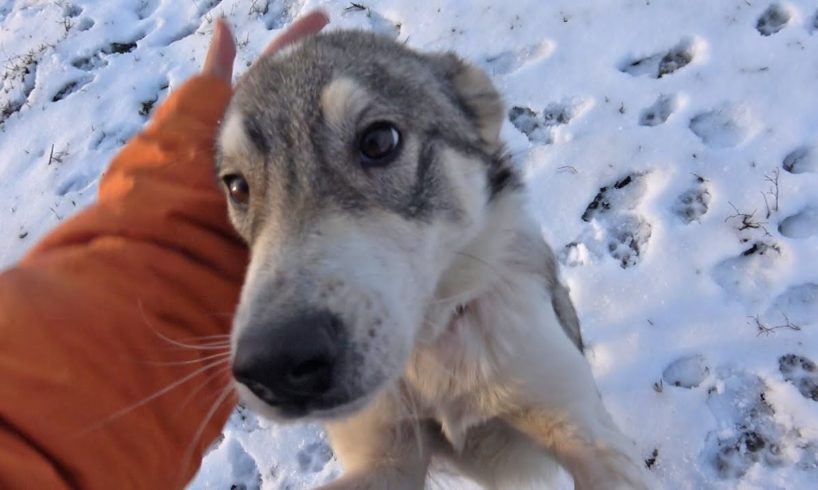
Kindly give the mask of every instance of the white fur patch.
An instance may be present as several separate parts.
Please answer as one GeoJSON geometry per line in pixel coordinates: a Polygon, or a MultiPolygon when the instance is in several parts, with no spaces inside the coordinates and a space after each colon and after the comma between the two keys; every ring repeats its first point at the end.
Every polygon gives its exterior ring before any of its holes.
{"type": "Polygon", "coordinates": [[[219,142],[224,154],[233,157],[237,157],[247,155],[251,153],[253,146],[245,130],[241,115],[236,110],[228,113],[222,125],[219,142]]]}
{"type": "Polygon", "coordinates": [[[371,99],[367,91],[353,80],[349,78],[338,78],[329,83],[324,89],[321,96],[321,105],[324,117],[327,122],[331,127],[340,128],[348,121],[355,121],[357,117],[366,107],[371,99]]]}

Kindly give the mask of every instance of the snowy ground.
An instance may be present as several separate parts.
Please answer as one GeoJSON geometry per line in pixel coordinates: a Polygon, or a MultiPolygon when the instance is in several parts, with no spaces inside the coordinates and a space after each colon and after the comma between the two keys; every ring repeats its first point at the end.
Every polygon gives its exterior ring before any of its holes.
{"type": "MultiPolygon", "coordinates": [[[[0,2],[0,60],[4,65],[0,107],[0,266],[12,265],[42,235],[94,199],[99,176],[116,150],[144,125],[155,105],[199,67],[215,16],[225,14],[235,28],[240,47],[238,69],[243,70],[277,30],[308,9],[323,4],[337,27],[373,29],[425,50],[454,50],[490,71],[510,107],[504,134],[530,185],[533,210],[560,258],[583,324],[589,358],[608,407],[625,432],[633,437],[661,488],[815,489],[818,473],[818,193],[818,5],[809,1],[711,0],[464,1],[367,0],[363,2],[302,0],[8,0],[0,2]]],[[[300,489],[326,481],[340,472],[317,427],[278,427],[238,410],[190,488],[300,489]]],[[[464,483],[436,480],[439,487],[464,488],[464,483]]]]}

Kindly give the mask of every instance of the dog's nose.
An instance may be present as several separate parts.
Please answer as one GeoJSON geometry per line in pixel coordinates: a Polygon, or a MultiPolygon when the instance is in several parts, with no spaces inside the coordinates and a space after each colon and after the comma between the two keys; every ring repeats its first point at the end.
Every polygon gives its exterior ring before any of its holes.
{"type": "Polygon", "coordinates": [[[232,368],[234,377],[260,398],[272,406],[296,406],[303,405],[323,395],[332,387],[334,371],[337,363],[339,351],[338,340],[341,324],[337,316],[327,311],[312,311],[290,317],[281,323],[251,326],[238,340],[232,368]]]}

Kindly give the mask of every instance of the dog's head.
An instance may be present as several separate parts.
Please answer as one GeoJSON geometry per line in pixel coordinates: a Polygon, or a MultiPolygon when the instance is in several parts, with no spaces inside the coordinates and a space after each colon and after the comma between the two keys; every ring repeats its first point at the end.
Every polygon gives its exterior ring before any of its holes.
{"type": "Polygon", "coordinates": [[[238,84],[218,137],[217,170],[227,196],[231,221],[251,248],[251,261],[233,331],[233,370],[241,397],[253,408],[271,418],[329,418],[350,413],[365,404],[381,388],[401,375],[424,325],[424,314],[440,279],[457,254],[480,231],[488,202],[512,177],[500,156],[499,132],[504,112],[499,96],[484,73],[450,54],[424,56],[383,37],[360,32],[337,32],[316,36],[281,54],[262,59],[238,84]]]}

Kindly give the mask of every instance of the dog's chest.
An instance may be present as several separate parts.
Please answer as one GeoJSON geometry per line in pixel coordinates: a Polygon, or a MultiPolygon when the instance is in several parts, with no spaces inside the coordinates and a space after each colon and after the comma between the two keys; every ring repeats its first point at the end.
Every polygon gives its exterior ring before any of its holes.
{"type": "Polygon", "coordinates": [[[422,405],[424,415],[439,422],[446,437],[456,449],[461,449],[470,428],[498,415],[502,405],[502,361],[493,347],[494,339],[476,323],[477,319],[474,311],[467,310],[454,315],[444,333],[433,343],[417,349],[405,377],[407,383],[422,405]]]}

